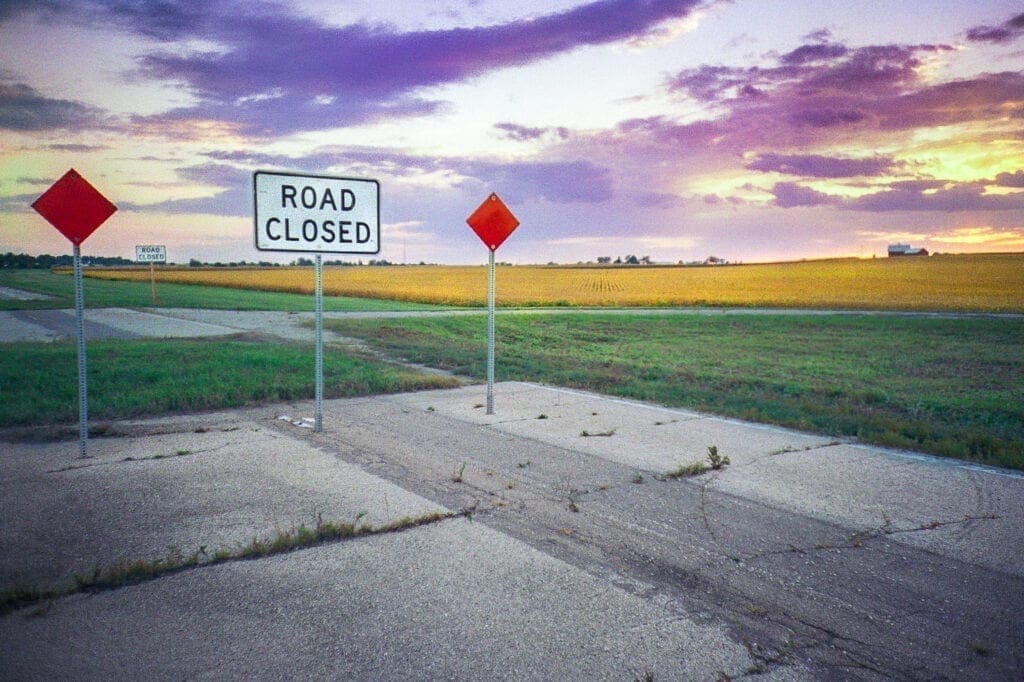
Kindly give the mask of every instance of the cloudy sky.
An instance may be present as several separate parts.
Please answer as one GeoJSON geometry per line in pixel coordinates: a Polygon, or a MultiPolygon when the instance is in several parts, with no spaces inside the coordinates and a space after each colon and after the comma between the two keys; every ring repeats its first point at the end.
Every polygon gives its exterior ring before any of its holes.
{"type": "Polygon", "coordinates": [[[523,223],[498,252],[499,261],[573,262],[632,253],[670,262],[716,256],[740,262],[880,254],[895,240],[943,252],[1024,251],[1024,4],[1007,0],[776,0],[439,0],[432,2],[361,0],[0,0],[0,252],[67,253],[71,245],[29,207],[68,168],[74,167],[121,209],[83,246],[83,253],[134,257],[135,244],[166,244],[171,260],[290,260],[253,249],[253,171],[264,170],[378,179],[382,190],[382,257],[398,262],[481,263],[487,252],[463,221],[490,192],[498,192],[523,223]]]}

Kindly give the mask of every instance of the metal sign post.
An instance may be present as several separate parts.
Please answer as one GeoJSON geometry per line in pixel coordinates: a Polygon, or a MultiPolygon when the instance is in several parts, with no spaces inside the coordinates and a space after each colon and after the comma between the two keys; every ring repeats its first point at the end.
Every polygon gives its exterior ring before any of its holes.
{"type": "Polygon", "coordinates": [[[80,246],[76,242],[73,246],[73,271],[75,294],[76,326],[79,414],[79,458],[88,458],[86,447],[88,436],[87,364],[84,324],[84,300],[81,255],[80,246]]]}
{"type": "Polygon", "coordinates": [[[316,348],[315,355],[315,416],[314,429],[317,433],[322,431],[322,422],[323,412],[322,408],[323,394],[323,289],[322,285],[323,275],[321,254],[315,254],[315,344],[316,348]]]}
{"type": "Polygon", "coordinates": [[[496,194],[492,193],[470,216],[466,221],[489,249],[488,272],[488,338],[487,361],[487,389],[486,412],[489,416],[494,414],[493,399],[495,353],[495,251],[516,228],[519,224],[518,220],[496,194]]]}
{"type": "Polygon", "coordinates": [[[489,250],[488,291],[488,323],[487,327],[488,337],[487,364],[487,381],[486,414],[493,415],[494,411],[493,389],[494,384],[495,347],[495,250],[489,250]]]}
{"type": "Polygon", "coordinates": [[[291,174],[256,171],[253,180],[255,219],[255,247],[261,251],[314,253],[315,305],[315,409],[314,430],[321,433],[323,417],[323,253],[354,254],[377,254],[380,250],[380,189],[377,180],[291,174]]]}
{"type": "Polygon", "coordinates": [[[33,208],[72,242],[75,295],[77,351],[78,358],[79,442],[80,458],[87,458],[88,418],[86,349],[84,327],[84,301],[80,244],[118,209],[76,171],[71,169],[32,204],[33,208]]]}

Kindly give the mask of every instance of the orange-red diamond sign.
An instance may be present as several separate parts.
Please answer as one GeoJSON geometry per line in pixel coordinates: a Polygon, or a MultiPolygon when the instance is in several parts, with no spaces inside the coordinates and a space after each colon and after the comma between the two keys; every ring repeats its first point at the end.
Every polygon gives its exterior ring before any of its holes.
{"type": "Polygon", "coordinates": [[[518,220],[496,194],[492,193],[466,220],[469,225],[491,251],[495,251],[520,224],[518,220]]]}
{"type": "Polygon", "coordinates": [[[72,168],[32,204],[33,208],[70,240],[74,244],[79,245],[118,209],[76,171],[72,168]]]}

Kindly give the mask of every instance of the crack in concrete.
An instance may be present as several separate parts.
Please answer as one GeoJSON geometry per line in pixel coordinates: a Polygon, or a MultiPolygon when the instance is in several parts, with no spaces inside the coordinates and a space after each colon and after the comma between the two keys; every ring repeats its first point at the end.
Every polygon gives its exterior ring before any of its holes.
{"type": "Polygon", "coordinates": [[[1002,518],[997,514],[974,515],[966,514],[963,518],[959,519],[940,521],[933,521],[916,526],[904,528],[891,528],[891,521],[886,517],[886,523],[881,527],[854,532],[842,543],[820,542],[810,546],[800,547],[792,544],[786,549],[753,552],[750,556],[741,557],[741,561],[750,561],[766,557],[797,553],[802,554],[815,551],[849,549],[858,549],[862,547],[864,542],[876,538],[908,533],[924,532],[954,525],[959,525],[981,520],[993,520],[1002,518]]]}
{"type": "Polygon", "coordinates": [[[178,451],[172,454],[161,454],[139,457],[128,456],[117,460],[102,461],[98,461],[81,464],[73,465],[51,470],[44,471],[48,474],[61,473],[95,467],[116,465],[120,464],[138,462],[155,461],[190,456],[217,451],[236,443],[225,443],[216,447],[199,450],[184,450],[178,451]]]}
{"type": "MultiPolygon", "coordinates": [[[[358,525],[361,513],[353,524],[325,522],[318,516],[315,531],[302,526],[264,540],[254,539],[251,544],[234,550],[220,549],[208,553],[206,544],[187,557],[178,550],[161,559],[124,561],[104,569],[98,565],[91,576],[75,576],[75,585],[67,588],[42,588],[17,586],[0,589],[0,618],[17,610],[46,603],[45,610],[56,600],[83,593],[91,593],[119,589],[153,581],[183,572],[239,561],[251,561],[361,538],[397,533],[462,517],[471,521],[479,501],[456,512],[434,512],[415,517],[406,517],[379,527],[358,525]]],[[[44,615],[45,611],[36,610],[32,615],[44,615]]]]}

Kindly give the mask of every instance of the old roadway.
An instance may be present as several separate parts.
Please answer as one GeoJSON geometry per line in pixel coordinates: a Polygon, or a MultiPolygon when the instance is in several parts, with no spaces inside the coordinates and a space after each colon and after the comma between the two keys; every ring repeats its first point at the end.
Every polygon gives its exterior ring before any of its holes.
{"type": "MultiPolygon", "coordinates": [[[[13,678],[216,677],[441,679],[725,679],[763,672],[771,679],[1021,679],[1024,661],[1024,478],[1015,473],[533,384],[509,383],[496,387],[496,416],[483,415],[484,389],[478,387],[327,402],[322,434],[301,426],[313,410],[308,403],[120,423],[90,443],[91,460],[78,460],[75,442],[0,442],[0,585],[74,586],[73,575],[133,559],[238,545],[317,518],[362,518],[375,525],[439,510],[471,510],[469,516],[262,559],[200,566],[120,589],[60,597],[0,616],[0,668],[13,678]],[[732,460],[722,469],[678,480],[665,474],[702,456],[710,444],[732,460]]],[[[210,334],[269,329],[268,324],[301,315],[156,310],[152,320],[177,320],[172,328],[210,334]]],[[[93,311],[92,323],[138,336],[119,311],[93,311]]],[[[26,328],[56,329],[41,318],[17,317],[26,328]]],[[[309,335],[308,327],[288,325],[286,334],[309,335]]]]}

